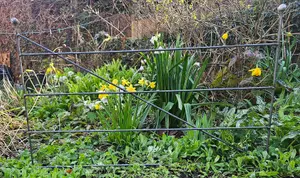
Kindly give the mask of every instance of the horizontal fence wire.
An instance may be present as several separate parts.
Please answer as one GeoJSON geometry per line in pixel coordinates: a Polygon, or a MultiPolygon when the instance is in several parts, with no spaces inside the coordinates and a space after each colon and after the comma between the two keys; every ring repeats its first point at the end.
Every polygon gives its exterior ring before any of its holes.
{"type": "Polygon", "coordinates": [[[65,166],[61,165],[53,166],[40,166],[43,168],[52,168],[50,169],[57,168],[70,168],[81,167],[85,168],[96,167],[129,167],[133,166],[146,167],[154,167],[163,166],[167,166],[169,165],[155,164],[94,164],[90,165],[75,165],[65,166]]]}
{"type": "Polygon", "coordinates": [[[118,50],[98,51],[78,52],[58,52],[60,53],[54,52],[50,52],[30,53],[21,53],[20,56],[36,56],[55,55],[61,55],[59,56],[66,55],[71,55],[90,54],[88,55],[95,54],[107,54],[126,53],[136,53],[145,52],[143,53],[150,52],[155,52],[174,51],[181,51],[190,50],[213,49],[233,48],[253,47],[270,46],[278,46],[278,43],[262,43],[258,44],[253,44],[233,45],[213,46],[202,46],[190,47],[174,48],[170,48],[150,49],[143,49],[123,50],[118,50]]]}
{"type": "Polygon", "coordinates": [[[238,130],[257,129],[267,129],[270,127],[266,126],[249,126],[245,127],[222,127],[202,128],[168,128],[148,129],[126,129],[106,130],[63,130],[43,131],[38,131],[30,130],[32,131],[27,131],[27,133],[34,134],[42,134],[46,133],[51,134],[51,133],[55,134],[64,133],[103,133],[108,132],[106,133],[123,132],[149,132],[154,131],[152,132],[159,131],[187,131],[214,130],[238,130]]]}
{"type": "Polygon", "coordinates": [[[41,96],[39,97],[46,96],[62,96],[81,95],[89,95],[108,94],[131,94],[133,93],[138,94],[157,93],[178,93],[185,92],[185,93],[189,92],[193,92],[212,91],[231,91],[250,90],[262,90],[266,89],[267,91],[268,89],[271,90],[275,88],[272,86],[265,86],[263,87],[246,87],[226,88],[211,88],[197,89],[193,89],[173,90],[159,90],[145,91],[127,92],[129,91],[110,92],[90,92],[70,93],[41,93],[25,94],[24,97],[36,97],[41,96]]]}

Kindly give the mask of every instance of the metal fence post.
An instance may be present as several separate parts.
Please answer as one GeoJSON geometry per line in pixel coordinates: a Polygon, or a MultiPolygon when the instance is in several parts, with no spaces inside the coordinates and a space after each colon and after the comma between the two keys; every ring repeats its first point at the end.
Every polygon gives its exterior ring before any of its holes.
{"type": "Polygon", "coordinates": [[[278,64],[280,56],[281,46],[281,37],[283,26],[283,18],[284,10],[286,9],[286,5],[285,4],[281,4],[277,9],[279,13],[279,24],[277,38],[277,46],[275,59],[274,63],[273,80],[273,87],[274,87],[272,91],[271,98],[270,114],[268,122],[268,132],[267,139],[266,150],[269,151],[270,142],[271,130],[274,107],[275,93],[276,88],[278,64]]]}
{"type": "Polygon", "coordinates": [[[25,110],[25,114],[27,127],[27,131],[29,142],[30,151],[31,163],[34,164],[33,153],[32,142],[31,137],[29,120],[28,113],[26,98],[26,89],[24,75],[23,66],[20,43],[21,38],[20,35],[20,31],[19,26],[20,22],[16,18],[12,18],[11,21],[15,29],[16,39],[16,48],[17,60],[19,61],[21,78],[22,83],[23,97],[23,101],[25,110]]]}

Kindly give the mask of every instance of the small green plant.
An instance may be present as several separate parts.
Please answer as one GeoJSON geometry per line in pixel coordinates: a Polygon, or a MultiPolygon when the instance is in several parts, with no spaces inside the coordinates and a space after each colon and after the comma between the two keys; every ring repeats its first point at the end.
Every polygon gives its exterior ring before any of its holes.
{"type": "MultiPolygon", "coordinates": [[[[209,60],[205,60],[201,67],[196,65],[196,60],[195,56],[182,51],[178,50],[174,52],[166,51],[158,51],[147,55],[141,54],[147,60],[147,64],[150,69],[152,77],[156,82],[157,86],[157,90],[173,90],[196,89],[202,79],[202,75],[209,60]]],[[[192,103],[194,100],[194,93],[190,92],[183,92],[177,93],[171,92],[173,93],[157,93],[157,99],[155,104],[164,109],[181,118],[186,119],[184,104],[192,103]]],[[[168,128],[171,127],[179,127],[183,124],[179,120],[163,113],[158,111],[156,118],[156,127],[160,127],[164,126],[168,128]]],[[[160,49],[166,48],[166,45],[163,43],[160,35],[157,35],[150,40],[154,43],[155,48],[160,49]]],[[[175,47],[179,48],[183,46],[181,39],[178,36],[175,47]]]]}
{"type": "MultiPolygon", "coordinates": [[[[130,129],[143,128],[148,118],[151,107],[146,103],[136,98],[130,94],[98,94],[99,101],[96,101],[95,106],[96,113],[99,118],[104,129],[130,129]]],[[[134,85],[129,80],[125,79],[121,81],[114,79],[112,83],[133,93],[137,91],[141,91],[151,89],[151,85],[146,83],[152,83],[143,79],[141,79],[138,84],[134,85]]],[[[109,134],[109,140],[119,143],[130,143],[132,138],[132,133],[128,132],[114,133],[109,134]]],[[[114,87],[116,86],[103,84],[100,89],[100,92],[119,91],[123,91],[114,87]]],[[[150,102],[153,102],[155,95],[143,94],[136,94],[140,97],[150,102]]]]}

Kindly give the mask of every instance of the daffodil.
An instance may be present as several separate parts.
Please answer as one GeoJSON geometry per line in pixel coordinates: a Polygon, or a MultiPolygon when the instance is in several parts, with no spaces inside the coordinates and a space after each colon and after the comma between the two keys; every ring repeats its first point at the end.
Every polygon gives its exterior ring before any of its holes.
{"type": "Polygon", "coordinates": [[[290,32],[287,32],[286,35],[288,37],[292,37],[294,35],[290,32]]]}
{"type": "Polygon", "coordinates": [[[253,73],[251,75],[256,77],[261,76],[262,70],[261,72],[261,68],[257,67],[248,71],[253,73]]]}
{"type": "Polygon", "coordinates": [[[59,70],[55,70],[56,75],[61,75],[61,72],[59,70]]]}
{"type": "Polygon", "coordinates": [[[107,87],[111,90],[116,91],[116,86],[115,85],[118,85],[118,80],[116,79],[115,78],[112,82],[114,85],[111,84],[107,87]]]}
{"type": "Polygon", "coordinates": [[[114,91],[116,91],[116,86],[115,86],[111,84],[107,87],[111,90],[114,91]]]}
{"type": "Polygon", "coordinates": [[[140,79],[138,83],[140,84],[138,85],[144,86],[146,83],[145,79],[143,78],[141,79],[140,79]]]}
{"type": "MultiPolygon", "coordinates": [[[[100,100],[104,99],[109,95],[107,94],[99,94],[98,97],[100,100]]],[[[99,91],[102,92],[106,92],[104,91],[99,91]]]]}
{"type": "Polygon", "coordinates": [[[156,87],[156,82],[150,82],[149,85],[150,88],[152,89],[156,87]]]}
{"type": "Polygon", "coordinates": [[[163,49],[165,49],[163,47],[159,46],[158,49],[158,51],[155,51],[154,54],[161,54],[165,52],[163,49]]]}
{"type": "Polygon", "coordinates": [[[162,34],[157,34],[151,38],[150,41],[152,44],[156,44],[154,43],[156,42],[160,39],[161,35],[162,34]]]}
{"type": "Polygon", "coordinates": [[[126,90],[129,92],[136,92],[136,88],[131,85],[133,84],[130,84],[127,88],[126,86],[126,90]]]}
{"type": "Polygon", "coordinates": [[[49,66],[46,70],[46,74],[49,74],[54,72],[55,73],[59,75],[60,74],[59,70],[58,70],[54,67],[54,63],[51,62],[49,65],[49,66]]]}
{"type": "Polygon", "coordinates": [[[49,66],[46,70],[46,74],[49,74],[53,72],[53,69],[50,67],[49,66]]]}
{"type": "Polygon", "coordinates": [[[118,85],[118,81],[119,80],[115,79],[111,82],[115,85],[118,85]]]}
{"type": "Polygon", "coordinates": [[[100,110],[101,109],[101,105],[100,104],[96,104],[95,106],[95,110],[100,110]]]}
{"type": "Polygon", "coordinates": [[[141,67],[137,70],[139,71],[140,71],[140,72],[144,70],[144,67],[143,66],[139,66],[141,67]]]}
{"type": "Polygon", "coordinates": [[[222,37],[223,40],[227,40],[229,36],[228,32],[227,32],[223,34],[222,37]]]}
{"type": "Polygon", "coordinates": [[[107,89],[107,85],[101,85],[101,86],[100,90],[103,91],[105,91],[107,89]]]}
{"type": "Polygon", "coordinates": [[[130,83],[128,80],[124,79],[122,81],[122,85],[124,86],[128,86],[130,83]]]}

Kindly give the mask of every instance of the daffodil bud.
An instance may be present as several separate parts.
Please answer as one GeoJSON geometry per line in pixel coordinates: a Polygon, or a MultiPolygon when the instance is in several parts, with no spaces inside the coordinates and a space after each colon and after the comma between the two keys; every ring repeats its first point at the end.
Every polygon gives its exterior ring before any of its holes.
{"type": "Polygon", "coordinates": [[[285,67],[283,67],[283,72],[286,72],[287,68],[285,67]]]}
{"type": "Polygon", "coordinates": [[[141,67],[137,70],[139,71],[143,71],[144,69],[144,67],[143,66],[139,66],[141,67]]]}
{"type": "Polygon", "coordinates": [[[200,67],[200,63],[198,62],[194,63],[195,66],[200,67]]]}
{"type": "Polygon", "coordinates": [[[141,60],[141,64],[144,65],[145,65],[146,61],[145,63],[145,60],[141,60]]]}

